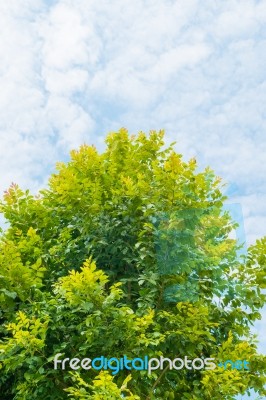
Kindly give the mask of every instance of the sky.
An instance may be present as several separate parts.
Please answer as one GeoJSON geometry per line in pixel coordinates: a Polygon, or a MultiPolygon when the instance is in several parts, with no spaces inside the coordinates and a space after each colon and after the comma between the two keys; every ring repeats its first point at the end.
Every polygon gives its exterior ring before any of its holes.
{"type": "MultiPolygon", "coordinates": [[[[187,159],[195,156],[201,169],[209,165],[227,184],[225,188],[229,204],[239,204],[242,210],[246,240],[249,245],[266,234],[266,168],[265,164],[266,146],[266,0],[207,0],[203,2],[198,0],[96,0],[11,0],[0,2],[0,168],[2,172],[0,179],[0,192],[4,191],[12,181],[35,192],[44,186],[57,161],[67,160],[69,151],[83,143],[94,144],[102,151],[106,134],[125,126],[131,132],[165,129],[167,142],[177,141],[176,150],[187,159]]],[[[260,349],[266,353],[266,341],[263,334],[266,322],[266,310],[263,319],[255,328],[260,336],[260,349]]]]}

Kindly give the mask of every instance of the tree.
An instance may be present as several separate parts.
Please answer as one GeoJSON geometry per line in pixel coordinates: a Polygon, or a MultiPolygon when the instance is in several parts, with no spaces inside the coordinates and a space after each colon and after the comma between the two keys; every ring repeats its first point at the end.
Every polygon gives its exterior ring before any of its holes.
{"type": "Polygon", "coordinates": [[[69,163],[57,163],[57,172],[51,176],[48,187],[35,196],[13,184],[4,194],[1,209],[10,226],[1,235],[0,269],[1,339],[0,345],[1,389],[5,400],[12,399],[120,399],[233,399],[236,395],[252,388],[261,396],[265,396],[265,357],[258,354],[251,328],[265,302],[266,274],[265,260],[266,238],[259,240],[250,248],[247,256],[238,257],[239,244],[229,236],[236,225],[228,213],[223,210],[224,197],[221,181],[209,167],[199,173],[195,159],[186,162],[174,150],[174,144],[165,147],[163,131],[130,136],[125,129],[107,135],[107,149],[101,154],[92,146],[82,145],[78,151],[72,150],[69,163]],[[54,358],[60,352],[62,358],[126,357],[130,360],[137,358],[199,359],[214,358],[217,365],[215,369],[197,368],[170,369],[171,363],[166,360],[163,368],[151,371],[125,368],[114,374],[112,368],[102,370],[61,368],[54,369],[54,358]],[[229,360],[245,360],[250,369],[227,367],[220,363],[229,360]]]}

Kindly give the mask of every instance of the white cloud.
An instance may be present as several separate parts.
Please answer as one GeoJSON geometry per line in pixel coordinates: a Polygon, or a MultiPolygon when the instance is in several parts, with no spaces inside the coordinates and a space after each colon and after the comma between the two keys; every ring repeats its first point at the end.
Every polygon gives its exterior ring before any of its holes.
{"type": "MultiPolygon", "coordinates": [[[[69,150],[85,141],[103,147],[103,136],[109,131],[125,126],[132,131],[166,128],[168,141],[177,140],[177,150],[188,158],[196,155],[201,167],[209,165],[229,183],[229,194],[234,186],[230,201],[242,203],[246,235],[249,243],[265,234],[266,172],[265,110],[266,98],[265,74],[266,52],[266,2],[253,0],[227,0],[222,2],[190,0],[168,0],[162,1],[146,0],[126,1],[48,0],[11,0],[0,2],[0,88],[0,164],[1,172],[0,189],[4,190],[13,181],[36,190],[44,184],[56,161],[66,157],[69,150]]],[[[263,334],[263,322],[256,327],[260,333],[260,342],[264,349],[263,334]]]]}
{"type": "MultiPolygon", "coordinates": [[[[155,2],[150,0],[132,2],[128,0],[124,2],[100,0],[96,3],[84,1],[60,0],[56,2],[34,1],[27,0],[0,4],[2,33],[0,43],[1,62],[0,71],[0,128],[2,140],[1,165],[6,172],[0,184],[4,189],[10,178],[26,186],[35,187],[42,181],[42,169],[48,172],[56,160],[65,156],[69,149],[85,142],[94,142],[102,148],[102,137],[108,131],[126,125],[131,131],[167,128],[167,140],[177,139],[177,150],[183,153],[186,158],[196,155],[201,166],[209,164],[227,181],[236,182],[243,196],[250,196],[259,190],[265,193],[265,147],[264,132],[265,128],[264,107],[266,100],[265,80],[266,42],[264,24],[266,17],[266,10],[264,2],[245,0],[240,5],[238,1],[228,1],[218,4],[208,0],[204,6],[196,0],[155,2]]],[[[255,224],[261,228],[249,233],[253,238],[264,230],[262,224],[255,224]]],[[[250,203],[249,208],[256,211],[256,207],[250,203]]]]}
{"type": "Polygon", "coordinates": [[[244,1],[241,3],[241,7],[239,7],[239,3],[235,1],[232,1],[228,9],[222,12],[217,19],[217,22],[215,28],[215,34],[219,37],[238,37],[249,36],[251,31],[255,30],[257,27],[256,13],[256,9],[254,6],[254,2],[244,1]]]}
{"type": "Polygon", "coordinates": [[[92,37],[94,41],[93,30],[88,20],[86,25],[82,20],[82,16],[79,10],[61,3],[59,2],[50,12],[46,18],[42,22],[40,29],[40,34],[44,41],[42,51],[44,66],[61,70],[65,70],[74,66],[83,65],[89,67],[89,64],[95,62],[97,59],[97,55],[90,46],[92,43],[88,43],[88,39],[92,37]]]}

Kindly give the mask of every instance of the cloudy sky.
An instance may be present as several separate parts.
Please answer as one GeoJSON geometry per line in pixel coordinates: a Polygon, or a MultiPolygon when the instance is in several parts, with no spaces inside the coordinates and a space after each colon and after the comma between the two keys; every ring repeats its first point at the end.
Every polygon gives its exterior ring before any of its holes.
{"type": "Polygon", "coordinates": [[[227,182],[226,191],[230,198],[228,203],[238,203],[242,206],[246,236],[248,244],[266,234],[266,184],[265,180],[266,128],[265,110],[266,96],[266,0],[260,0],[175,0],[8,0],[0,2],[0,166],[1,170],[0,191],[6,190],[12,180],[35,191],[45,185],[56,161],[67,160],[69,150],[85,142],[95,144],[101,151],[106,133],[126,126],[132,134],[141,130],[165,129],[168,141],[177,140],[176,150],[184,154],[185,160],[195,155],[201,167],[209,165],[227,182]]]}

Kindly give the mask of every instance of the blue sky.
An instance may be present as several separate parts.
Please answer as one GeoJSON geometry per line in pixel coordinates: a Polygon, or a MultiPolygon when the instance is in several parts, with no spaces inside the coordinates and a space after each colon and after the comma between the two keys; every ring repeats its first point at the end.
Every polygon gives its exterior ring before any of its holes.
{"type": "MultiPolygon", "coordinates": [[[[140,130],[165,129],[167,141],[177,141],[176,149],[187,159],[195,156],[201,167],[209,165],[227,182],[226,190],[232,203],[241,203],[247,242],[252,244],[258,238],[265,235],[266,217],[266,169],[265,165],[266,145],[266,111],[266,2],[251,0],[200,1],[196,0],[115,0],[111,2],[106,0],[10,0],[0,2],[0,88],[0,165],[1,169],[0,190],[5,190],[12,181],[35,191],[45,185],[56,161],[67,159],[69,150],[85,142],[94,144],[100,149],[104,149],[104,138],[107,132],[126,126],[132,134],[140,130]]],[[[263,325],[265,330],[266,312],[263,321],[255,327],[260,336],[260,347],[266,353],[266,343],[263,337],[263,325]]]]}

